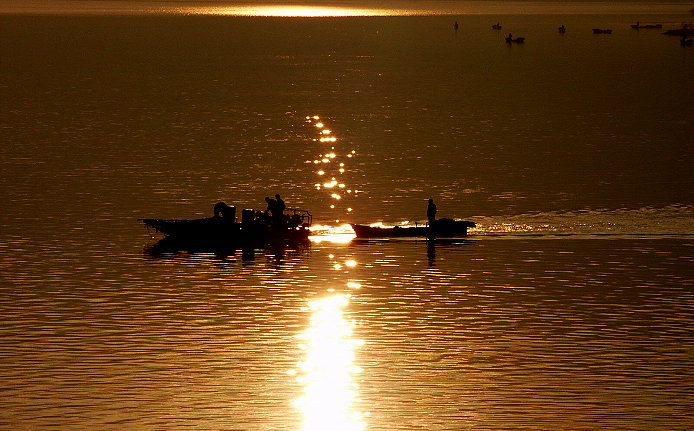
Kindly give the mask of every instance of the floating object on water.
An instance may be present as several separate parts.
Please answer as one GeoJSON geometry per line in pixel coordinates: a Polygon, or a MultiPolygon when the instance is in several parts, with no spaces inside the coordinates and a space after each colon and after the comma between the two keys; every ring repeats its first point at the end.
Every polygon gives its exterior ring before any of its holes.
{"type": "Polygon", "coordinates": [[[466,236],[468,227],[476,227],[474,222],[444,218],[436,220],[431,226],[419,226],[403,227],[399,226],[391,227],[370,226],[355,224],[351,224],[357,238],[421,237],[431,238],[432,237],[457,237],[466,236]]]}
{"type": "Polygon", "coordinates": [[[558,27],[558,32],[562,34],[564,34],[566,32],[566,28],[565,25],[560,25],[562,26],[558,27]]]}
{"type": "Polygon", "coordinates": [[[152,228],[170,238],[193,243],[211,245],[259,244],[280,241],[303,241],[308,239],[313,216],[306,210],[287,208],[288,215],[284,215],[280,217],[258,216],[256,211],[248,209],[243,209],[241,223],[237,222],[235,215],[236,208],[219,202],[215,207],[215,216],[207,218],[189,220],[149,219],[140,219],[148,228],[152,228]]]}
{"type": "Polygon", "coordinates": [[[593,30],[592,28],[593,34],[611,34],[613,30],[609,29],[604,29],[594,28],[593,30]]]}
{"type": "Polygon", "coordinates": [[[505,42],[508,44],[516,43],[519,44],[523,44],[525,39],[526,38],[522,37],[513,38],[511,34],[510,34],[505,38],[505,42]]]}
{"type": "Polygon", "coordinates": [[[492,25],[492,29],[497,30],[501,30],[502,28],[502,27],[498,21],[496,24],[492,25]]]}
{"type": "Polygon", "coordinates": [[[694,27],[690,27],[690,25],[685,24],[682,28],[678,29],[668,30],[662,33],[664,35],[680,36],[683,37],[694,36],[694,27]]]}
{"type": "Polygon", "coordinates": [[[636,22],[638,23],[631,25],[632,30],[633,29],[637,29],[635,30],[644,29],[662,29],[663,25],[661,24],[651,24],[641,25],[639,21],[636,22]]]}

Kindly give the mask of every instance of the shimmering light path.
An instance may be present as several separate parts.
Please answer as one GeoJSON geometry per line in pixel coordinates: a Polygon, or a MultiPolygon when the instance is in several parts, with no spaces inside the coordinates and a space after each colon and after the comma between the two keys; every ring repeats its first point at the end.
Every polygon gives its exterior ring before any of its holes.
{"type": "Polygon", "coordinates": [[[361,413],[357,408],[358,388],[352,377],[361,371],[354,363],[354,351],[362,342],[351,337],[354,323],[349,321],[344,315],[343,308],[349,303],[349,296],[339,294],[312,302],[308,305],[311,312],[310,328],[298,337],[307,344],[301,346],[306,351],[304,361],[300,365],[299,382],[304,386],[304,394],[296,403],[303,413],[303,431],[321,431],[328,430],[351,431],[363,430],[365,426],[361,413]]]}
{"type": "Polygon", "coordinates": [[[316,128],[318,132],[318,137],[312,139],[321,144],[321,153],[313,160],[306,160],[306,164],[312,164],[316,166],[316,174],[321,181],[315,184],[316,190],[325,191],[330,198],[330,202],[329,206],[331,210],[337,210],[335,221],[339,223],[339,218],[342,214],[352,212],[352,208],[347,202],[349,197],[355,196],[360,192],[347,187],[344,181],[344,178],[347,168],[345,159],[351,159],[356,155],[356,151],[352,149],[344,154],[339,154],[336,148],[336,142],[339,140],[333,132],[318,115],[306,116],[306,122],[316,128]]]}

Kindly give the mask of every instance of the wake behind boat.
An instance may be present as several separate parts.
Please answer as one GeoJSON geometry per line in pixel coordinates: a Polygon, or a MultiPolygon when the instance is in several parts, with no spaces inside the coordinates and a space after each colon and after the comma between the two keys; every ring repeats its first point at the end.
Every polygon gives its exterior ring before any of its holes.
{"type": "Polygon", "coordinates": [[[426,238],[441,237],[446,238],[467,236],[467,231],[468,227],[476,227],[474,222],[444,218],[439,219],[428,225],[407,227],[407,226],[384,227],[380,226],[371,226],[356,224],[351,224],[357,238],[365,239],[370,238],[383,238],[422,237],[426,238]]]}

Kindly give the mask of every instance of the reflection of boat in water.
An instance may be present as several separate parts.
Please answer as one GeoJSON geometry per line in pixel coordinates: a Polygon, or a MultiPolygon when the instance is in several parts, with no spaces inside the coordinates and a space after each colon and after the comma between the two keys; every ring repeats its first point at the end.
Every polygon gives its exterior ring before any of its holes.
{"type": "Polygon", "coordinates": [[[272,242],[303,241],[307,240],[310,232],[312,217],[308,211],[296,209],[286,209],[292,215],[272,218],[247,209],[243,210],[241,222],[237,222],[235,217],[236,209],[219,202],[215,207],[215,213],[214,217],[190,220],[140,219],[146,226],[180,242],[193,243],[209,246],[218,245],[251,244],[260,244],[272,242]]]}
{"type": "Polygon", "coordinates": [[[143,251],[154,258],[170,254],[182,254],[212,253],[217,257],[225,258],[231,256],[240,256],[243,261],[253,261],[256,257],[256,250],[261,250],[261,256],[270,254],[281,260],[286,254],[294,255],[301,254],[308,250],[310,243],[309,239],[289,242],[285,241],[247,242],[242,243],[213,241],[195,239],[181,238],[173,236],[165,236],[154,243],[146,246],[143,251]]]}
{"type": "Polygon", "coordinates": [[[592,30],[593,34],[611,34],[613,30],[609,29],[603,29],[595,28],[593,29],[592,30]]]}
{"type": "Polygon", "coordinates": [[[438,219],[430,226],[421,226],[403,227],[399,226],[391,227],[370,226],[355,224],[351,225],[355,233],[357,238],[387,238],[392,237],[396,238],[401,237],[455,237],[466,236],[468,227],[475,227],[475,222],[447,219],[438,219]]]}

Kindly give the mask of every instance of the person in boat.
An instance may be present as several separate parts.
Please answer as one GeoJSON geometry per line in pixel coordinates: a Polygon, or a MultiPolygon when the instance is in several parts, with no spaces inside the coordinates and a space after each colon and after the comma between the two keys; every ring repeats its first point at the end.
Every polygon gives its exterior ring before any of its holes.
{"type": "Polygon", "coordinates": [[[277,219],[281,219],[283,218],[286,207],[284,200],[282,200],[279,194],[275,195],[276,208],[276,212],[277,214],[272,213],[277,219]]]}
{"type": "Polygon", "coordinates": [[[434,203],[433,199],[430,198],[428,201],[427,211],[427,215],[428,221],[431,227],[436,219],[437,208],[435,204],[434,203]]]}
{"type": "Polygon", "coordinates": [[[277,201],[269,197],[266,197],[265,200],[267,204],[267,207],[264,213],[264,214],[268,219],[272,217],[273,219],[277,211],[277,201]]]}
{"type": "Polygon", "coordinates": [[[265,199],[268,205],[265,214],[267,218],[271,220],[274,225],[280,225],[285,223],[284,211],[286,208],[286,204],[281,198],[279,194],[276,194],[276,199],[274,199],[267,197],[265,199]]]}

